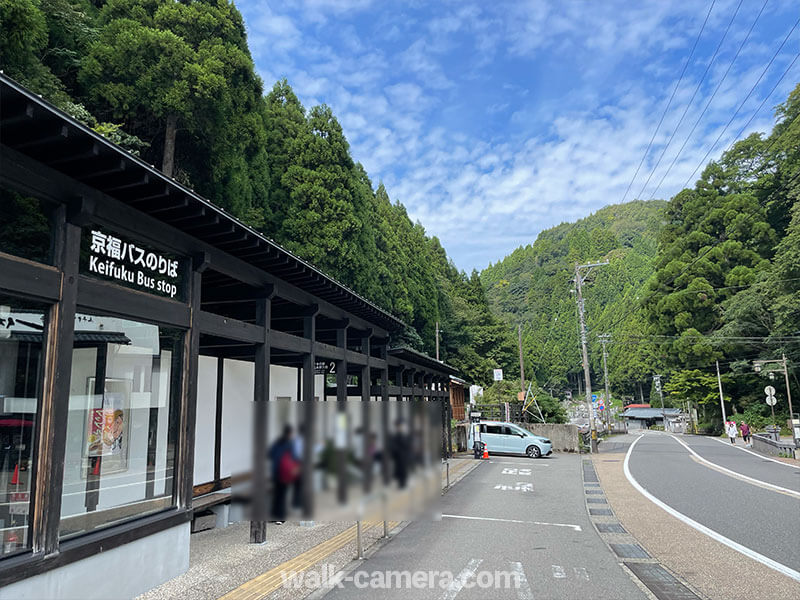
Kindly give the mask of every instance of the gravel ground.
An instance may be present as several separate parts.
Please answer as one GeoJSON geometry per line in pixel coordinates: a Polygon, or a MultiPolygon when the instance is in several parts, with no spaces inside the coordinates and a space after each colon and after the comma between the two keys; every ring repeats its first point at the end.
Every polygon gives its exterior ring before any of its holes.
{"type": "MultiPolygon", "coordinates": [[[[216,529],[192,534],[190,548],[190,567],[187,572],[140,596],[137,600],[166,600],[190,598],[194,600],[214,600],[244,583],[308,550],[353,526],[353,522],[318,523],[309,526],[291,522],[281,525],[267,524],[267,541],[262,545],[249,544],[249,522],[241,522],[222,529],[216,529]]],[[[338,570],[351,562],[356,555],[356,543],[352,542],[331,554],[314,568],[319,571],[323,568],[338,570]]],[[[456,458],[450,461],[451,487],[481,463],[470,458],[456,458]]],[[[295,600],[305,597],[311,590],[293,588],[281,588],[270,596],[278,600],[295,600]]],[[[364,548],[369,548],[381,538],[383,531],[382,525],[365,531],[364,536],[364,548]]]]}
{"type": "Polygon", "coordinates": [[[750,600],[754,598],[775,599],[800,597],[800,584],[708,537],[673,517],[649,501],[631,486],[623,472],[624,453],[604,453],[601,448],[600,454],[594,456],[594,465],[609,502],[622,524],[652,556],[708,597],[721,600],[750,600]]]}

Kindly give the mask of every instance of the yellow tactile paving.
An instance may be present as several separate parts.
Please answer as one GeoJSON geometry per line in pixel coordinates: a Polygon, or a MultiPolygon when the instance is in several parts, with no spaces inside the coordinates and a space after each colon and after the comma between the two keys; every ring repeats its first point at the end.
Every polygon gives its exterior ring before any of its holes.
{"type": "MultiPolygon", "coordinates": [[[[298,573],[307,570],[328,556],[355,540],[357,533],[357,526],[353,526],[330,539],[285,562],[241,585],[222,597],[222,600],[258,600],[265,597],[279,588],[285,582],[281,575],[293,572],[298,573]]],[[[363,524],[362,534],[383,522],[378,521],[370,521],[363,524]]],[[[389,522],[389,529],[396,527],[399,522],[389,522]]]]}

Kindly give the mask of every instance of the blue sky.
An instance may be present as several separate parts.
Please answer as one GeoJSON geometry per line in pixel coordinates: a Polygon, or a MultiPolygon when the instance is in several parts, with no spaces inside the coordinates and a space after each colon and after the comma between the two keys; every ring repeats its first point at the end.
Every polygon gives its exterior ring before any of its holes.
{"type": "Polygon", "coordinates": [[[237,0],[247,24],[251,53],[268,90],[276,80],[286,77],[305,106],[328,103],[343,125],[354,159],[363,163],[375,186],[382,180],[392,199],[401,201],[430,234],[438,236],[458,267],[467,271],[494,263],[520,245],[531,243],[542,229],[580,218],[606,205],[621,202],[680,78],[673,101],[626,198],[668,198],[697,177],[704,154],[717,158],[741,131],[770,131],[774,108],[800,80],[800,59],[786,72],[800,50],[800,26],[796,27],[766,73],[764,69],[800,16],[797,0],[768,0],[750,36],[746,37],[765,0],[716,0],[691,60],[686,62],[712,4],[711,0],[569,1],[464,1],[394,2],[375,0],[237,0]],[[688,135],[714,91],[718,90],[693,133],[688,135]],[[714,61],[710,60],[733,16],[733,21],[714,61]],[[726,131],[725,126],[743,101],[742,108],[726,131]]]}

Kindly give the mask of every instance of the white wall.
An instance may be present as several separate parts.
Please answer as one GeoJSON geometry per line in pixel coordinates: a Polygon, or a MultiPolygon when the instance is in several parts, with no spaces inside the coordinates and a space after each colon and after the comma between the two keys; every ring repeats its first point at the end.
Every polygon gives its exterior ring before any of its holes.
{"type": "Polygon", "coordinates": [[[217,357],[199,356],[197,396],[197,409],[194,460],[194,471],[193,484],[197,485],[212,481],[214,477],[215,433],[216,413],[217,357]]]}
{"type": "Polygon", "coordinates": [[[0,600],[42,600],[57,599],[61,600],[126,599],[133,598],[187,571],[189,566],[189,546],[190,524],[186,523],[70,564],[0,588],[0,600]]]}

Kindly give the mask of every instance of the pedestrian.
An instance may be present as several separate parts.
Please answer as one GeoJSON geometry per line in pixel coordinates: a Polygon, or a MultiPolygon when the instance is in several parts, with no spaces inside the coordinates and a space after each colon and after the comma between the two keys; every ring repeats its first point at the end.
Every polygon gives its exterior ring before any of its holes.
{"type": "Polygon", "coordinates": [[[736,423],[733,421],[728,421],[726,424],[726,430],[727,434],[730,439],[731,443],[735,445],[738,432],[736,423]]]}
{"type": "Polygon", "coordinates": [[[269,450],[273,488],[272,509],[272,518],[275,523],[282,524],[287,519],[287,497],[289,488],[299,476],[300,466],[299,462],[295,459],[294,452],[293,430],[292,426],[287,424],[284,428],[281,437],[276,440],[269,450]]]}
{"type": "Polygon", "coordinates": [[[742,436],[743,441],[745,445],[749,445],[750,441],[750,433],[751,435],[750,426],[746,422],[742,422],[739,426],[742,436]]]}

